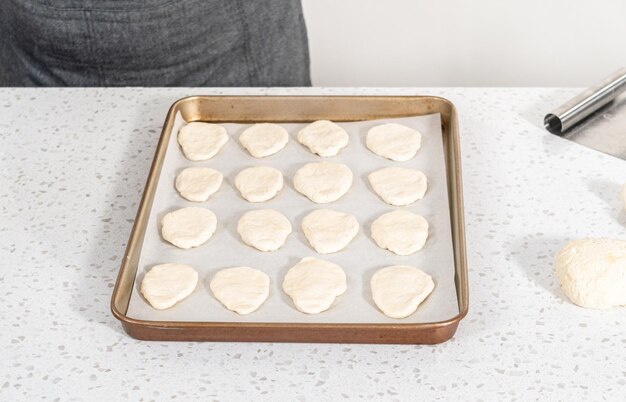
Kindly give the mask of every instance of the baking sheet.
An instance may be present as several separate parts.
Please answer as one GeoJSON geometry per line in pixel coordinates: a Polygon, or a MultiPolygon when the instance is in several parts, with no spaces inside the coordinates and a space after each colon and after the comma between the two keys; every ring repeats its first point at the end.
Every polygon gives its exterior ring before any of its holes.
{"type": "Polygon", "coordinates": [[[177,144],[176,133],[185,122],[180,115],[176,117],[151,211],[127,314],[130,318],[154,321],[320,323],[427,323],[450,319],[459,313],[454,278],[455,273],[440,114],[413,117],[339,123],[350,135],[350,143],[336,157],[322,158],[313,154],[296,141],[296,134],[306,123],[280,123],[290,134],[290,141],[284,149],[275,155],[260,159],[253,158],[238,142],[238,137],[250,124],[221,123],[228,131],[231,139],[214,158],[203,162],[193,162],[185,159],[177,144]],[[384,203],[370,188],[366,176],[373,171],[388,166],[409,167],[424,171],[428,179],[428,190],[423,200],[402,208],[422,215],[430,222],[429,237],[423,250],[409,256],[399,256],[378,247],[370,237],[370,225],[377,216],[398,208],[384,203]],[[290,299],[282,290],[282,280],[288,270],[306,255],[324,259],[340,265],[346,271],[348,290],[337,298],[332,308],[315,316],[297,312],[290,299]],[[404,264],[417,266],[432,276],[436,285],[435,290],[413,315],[403,319],[392,319],[385,316],[376,308],[371,297],[369,283],[371,276],[381,267],[404,264]],[[271,277],[270,296],[256,312],[242,316],[223,307],[211,294],[208,284],[213,274],[221,269],[244,265],[265,271],[271,277]],[[192,265],[199,272],[199,283],[193,294],[168,310],[160,311],[153,309],[140,294],[139,287],[144,274],[154,265],[169,262],[182,263],[192,265]],[[306,163],[324,160],[345,163],[354,173],[353,187],[340,200],[329,204],[315,204],[293,189],[292,179],[297,169],[306,163]],[[337,253],[325,255],[317,254],[310,246],[300,228],[302,218],[318,208],[329,208],[354,214],[361,225],[358,235],[345,249],[337,253]],[[161,239],[160,220],[167,213],[185,206],[202,206],[211,209],[218,217],[217,231],[208,242],[195,249],[181,250],[161,239]],[[274,208],[289,218],[294,231],[280,250],[273,252],[262,252],[243,244],[236,231],[237,221],[244,212],[264,208],[274,208]],[[406,162],[394,162],[371,153],[365,146],[365,136],[370,127],[387,122],[396,122],[419,130],[422,134],[422,147],[416,157],[406,162]],[[263,203],[250,203],[241,198],[233,183],[237,173],[248,166],[273,166],[282,171],[285,179],[285,187],[275,198],[263,203]],[[215,168],[224,174],[223,187],[205,203],[192,203],[181,198],[174,188],[175,177],[183,169],[190,166],[205,166],[215,168]]]}

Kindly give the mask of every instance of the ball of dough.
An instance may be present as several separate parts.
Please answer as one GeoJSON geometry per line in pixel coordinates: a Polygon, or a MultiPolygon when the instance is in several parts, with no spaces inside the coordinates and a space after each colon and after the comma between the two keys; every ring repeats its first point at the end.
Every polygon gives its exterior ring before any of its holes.
{"type": "Polygon", "coordinates": [[[235,177],[235,186],[240,192],[243,198],[251,202],[263,202],[275,197],[279,191],[283,188],[283,174],[278,170],[271,167],[252,167],[243,170],[235,177]]]}
{"type": "Polygon", "coordinates": [[[366,139],[366,146],[373,152],[378,155],[394,161],[406,161],[414,157],[421,146],[421,134],[417,130],[395,123],[388,123],[374,127],[368,131],[366,139]]]}
{"type": "Polygon", "coordinates": [[[234,267],[221,270],[214,275],[210,282],[209,286],[215,298],[219,301],[228,309],[236,312],[242,315],[248,314],[258,309],[265,301],[269,294],[270,279],[268,275],[259,270],[248,267],[234,267]]]}
{"type": "Polygon", "coordinates": [[[412,169],[396,167],[390,167],[378,170],[368,175],[368,179],[373,189],[386,203],[396,206],[403,206],[411,204],[418,200],[423,198],[427,188],[427,179],[423,172],[412,169]]]}
{"type": "Polygon", "coordinates": [[[222,184],[223,180],[223,175],[218,171],[214,169],[203,167],[193,167],[182,170],[175,179],[175,187],[182,197],[190,201],[199,202],[205,202],[213,194],[218,191],[222,184]]]}
{"type": "Polygon", "coordinates": [[[248,128],[240,135],[239,140],[243,147],[247,149],[252,156],[258,158],[266,157],[275,154],[284,148],[288,142],[289,137],[287,132],[284,128],[277,124],[269,123],[259,123],[248,128]]]}
{"type": "Polygon", "coordinates": [[[389,250],[398,255],[409,255],[422,249],[427,239],[429,225],[425,218],[419,215],[403,210],[397,210],[392,212],[386,213],[377,218],[371,225],[371,234],[373,239],[379,247],[389,250]]]}
{"type": "Polygon", "coordinates": [[[435,287],[432,277],[421,270],[415,267],[404,265],[396,265],[387,267],[379,270],[374,274],[370,282],[373,300],[380,310],[386,315],[391,318],[404,318],[414,313],[419,305],[428,297],[435,287]]]}
{"type": "Polygon", "coordinates": [[[203,244],[211,238],[216,229],[217,223],[216,215],[211,211],[205,208],[193,207],[188,207],[176,210],[165,215],[162,220],[162,235],[165,240],[178,247],[183,249],[187,249],[199,246],[203,244]]]}
{"type": "Polygon", "coordinates": [[[325,254],[337,252],[345,248],[357,234],[359,229],[359,225],[355,217],[349,214],[328,209],[320,209],[312,212],[303,218],[302,225],[303,232],[311,245],[318,253],[325,254]]]}
{"type": "Polygon", "coordinates": [[[306,164],[296,172],[293,183],[296,190],[307,197],[312,201],[316,203],[329,203],[337,200],[343,196],[351,187],[353,179],[353,174],[349,168],[345,165],[340,163],[324,162],[306,164]]]}
{"type": "Polygon", "coordinates": [[[284,244],[287,237],[292,231],[291,225],[288,219],[280,213],[271,209],[249,211],[242,215],[238,222],[237,231],[244,243],[257,249],[263,251],[273,251],[278,249],[284,244]]]}
{"type": "Polygon", "coordinates": [[[589,238],[571,242],[557,253],[555,260],[556,275],[566,296],[574,303],[582,307],[597,309],[605,309],[615,306],[621,306],[626,305],[626,241],[622,240],[603,238],[589,238]]]}
{"type": "Polygon", "coordinates": [[[310,314],[317,314],[330,308],[336,297],[344,293],[347,289],[345,273],[340,266],[326,261],[310,257],[306,257],[288,271],[284,279],[283,286],[285,293],[291,297],[297,309],[302,312],[310,314]]]}
{"type": "Polygon", "coordinates": [[[225,128],[217,124],[198,122],[191,122],[182,127],[179,131],[178,136],[178,141],[186,158],[193,161],[201,161],[210,159],[217,154],[222,147],[228,140],[228,136],[225,128]]]}
{"type": "Polygon", "coordinates": [[[163,264],[155,266],[149,271],[145,275],[142,282],[140,291],[147,301],[156,309],[161,310],[166,309],[171,307],[191,294],[194,290],[198,281],[198,274],[191,266],[180,264],[163,264]]]}
{"type": "Polygon", "coordinates": [[[320,120],[312,123],[299,131],[297,138],[300,143],[308,147],[310,151],[320,156],[325,157],[335,156],[343,148],[348,144],[349,138],[345,130],[338,125],[328,120],[320,120]]]}

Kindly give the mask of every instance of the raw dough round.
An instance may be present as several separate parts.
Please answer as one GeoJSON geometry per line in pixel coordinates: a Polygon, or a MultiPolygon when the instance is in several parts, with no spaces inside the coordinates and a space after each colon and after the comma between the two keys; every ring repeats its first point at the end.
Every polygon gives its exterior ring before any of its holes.
{"type": "Polygon", "coordinates": [[[370,282],[373,300],[380,310],[387,316],[391,318],[404,318],[414,313],[419,305],[426,299],[433,290],[435,286],[432,277],[421,270],[415,267],[404,265],[395,265],[378,270],[373,276],[370,282]]]}
{"type": "Polygon", "coordinates": [[[318,163],[309,163],[305,165],[296,172],[293,183],[296,190],[307,197],[315,203],[329,203],[335,201],[344,195],[350,189],[353,179],[353,174],[349,168],[344,164],[328,162],[320,162],[318,163]]]}
{"type": "Polygon", "coordinates": [[[372,237],[379,247],[389,250],[398,255],[409,255],[423,248],[428,236],[428,222],[422,216],[403,210],[395,210],[395,211],[383,214],[374,221],[371,226],[371,233],[372,237]]]}
{"type": "Polygon", "coordinates": [[[221,148],[228,140],[228,136],[225,128],[217,124],[198,122],[191,122],[182,127],[179,131],[178,136],[178,141],[186,158],[193,161],[197,161],[208,160],[218,153],[221,148]]]}
{"type": "Polygon", "coordinates": [[[217,223],[216,215],[211,211],[205,208],[193,207],[188,207],[176,210],[165,215],[162,220],[162,235],[165,240],[180,248],[185,249],[200,246],[211,238],[216,229],[217,223]]]}
{"type": "Polygon", "coordinates": [[[318,253],[325,254],[337,252],[345,248],[357,234],[359,229],[359,225],[355,217],[349,214],[328,209],[320,209],[312,212],[303,218],[302,223],[302,228],[305,235],[311,245],[318,253]]]}
{"type": "Polygon", "coordinates": [[[278,249],[284,244],[287,237],[292,231],[291,225],[288,219],[280,213],[271,209],[265,209],[261,210],[249,211],[242,215],[238,222],[237,231],[241,237],[244,243],[257,249],[263,251],[273,251],[278,249]]]}
{"type": "Polygon", "coordinates": [[[323,157],[328,157],[337,155],[340,150],[348,144],[349,138],[345,130],[338,125],[328,120],[320,120],[312,123],[300,130],[297,136],[298,141],[309,148],[311,152],[323,157]]]}
{"type": "Polygon", "coordinates": [[[417,130],[395,123],[388,123],[374,127],[367,132],[366,143],[367,147],[373,152],[378,155],[394,161],[406,161],[414,157],[421,146],[421,134],[417,130]]]}
{"type": "Polygon", "coordinates": [[[345,273],[340,266],[326,261],[310,257],[306,257],[288,271],[284,279],[283,286],[285,293],[291,297],[297,309],[302,312],[310,314],[317,314],[330,308],[336,297],[344,293],[347,289],[345,273]]]}
{"type": "Polygon", "coordinates": [[[240,192],[243,198],[251,202],[263,202],[275,197],[278,192],[283,188],[283,177],[281,172],[275,168],[267,167],[253,167],[242,170],[235,178],[235,186],[240,192]]]}
{"type": "Polygon", "coordinates": [[[198,274],[191,266],[180,264],[173,264],[163,264],[154,266],[151,270],[146,273],[142,281],[141,288],[141,293],[145,298],[155,309],[162,310],[171,307],[191,294],[194,290],[198,281],[198,274]]]}
{"type": "Polygon", "coordinates": [[[412,169],[396,167],[388,167],[371,173],[367,176],[373,189],[386,203],[396,206],[405,206],[423,198],[427,188],[427,179],[423,172],[412,169]]]}
{"type": "Polygon", "coordinates": [[[239,140],[243,147],[247,149],[250,154],[256,158],[260,158],[272,155],[278,152],[285,147],[288,142],[289,137],[287,132],[284,128],[277,124],[269,123],[259,123],[248,128],[240,135],[239,140]]]}
{"type": "Polygon", "coordinates": [[[268,297],[269,293],[270,279],[268,275],[259,270],[248,267],[234,267],[221,270],[214,275],[210,282],[209,286],[215,298],[219,301],[228,309],[236,312],[242,315],[248,314],[258,309],[268,297]]]}
{"type": "Polygon", "coordinates": [[[190,167],[181,171],[176,178],[175,183],[176,188],[182,197],[190,201],[199,202],[204,202],[213,194],[218,191],[222,184],[223,180],[223,174],[214,169],[203,167],[190,167]]]}
{"type": "Polygon", "coordinates": [[[597,309],[605,309],[616,306],[626,305],[626,240],[603,238],[588,238],[571,242],[556,255],[555,262],[556,274],[564,292],[572,302],[582,307],[597,309]]]}

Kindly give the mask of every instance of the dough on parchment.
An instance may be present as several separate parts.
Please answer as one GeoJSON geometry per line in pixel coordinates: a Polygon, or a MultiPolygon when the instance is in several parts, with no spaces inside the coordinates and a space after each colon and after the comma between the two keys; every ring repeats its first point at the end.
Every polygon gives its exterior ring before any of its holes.
{"type": "Polygon", "coordinates": [[[603,238],[588,238],[571,242],[556,254],[555,263],[556,275],[566,296],[574,303],[582,307],[597,309],[605,309],[613,307],[626,305],[626,240],[603,238]]]}
{"type": "Polygon", "coordinates": [[[386,203],[396,206],[405,206],[423,198],[427,188],[427,179],[423,172],[413,169],[394,167],[387,167],[368,174],[368,179],[373,189],[386,203]]]}
{"type": "Polygon", "coordinates": [[[328,209],[320,209],[312,212],[303,218],[302,223],[302,228],[305,235],[311,245],[318,253],[325,254],[337,252],[345,248],[352,240],[358,232],[359,226],[358,222],[354,216],[349,214],[328,209]]]}
{"type": "Polygon", "coordinates": [[[349,140],[349,136],[343,128],[333,122],[326,120],[319,120],[310,124],[298,132],[297,138],[300,143],[308,147],[311,152],[323,157],[328,157],[337,155],[339,151],[347,145],[349,140]]]}
{"type": "Polygon", "coordinates": [[[243,198],[251,202],[263,202],[275,197],[278,192],[283,188],[283,176],[281,172],[275,168],[262,166],[260,167],[254,167],[243,169],[235,178],[235,186],[240,192],[243,198]]]}
{"type": "Polygon", "coordinates": [[[141,288],[141,293],[145,298],[155,309],[162,310],[171,307],[191,294],[197,285],[198,279],[198,274],[191,266],[180,264],[173,264],[163,264],[154,266],[151,270],[146,273],[142,281],[141,288]]]}
{"type": "Polygon", "coordinates": [[[287,237],[292,231],[291,223],[283,214],[271,209],[249,211],[243,214],[239,220],[237,230],[244,243],[257,249],[263,251],[273,251],[278,249],[284,244],[287,237]]]}
{"type": "Polygon", "coordinates": [[[278,152],[284,148],[288,142],[289,136],[286,130],[278,124],[270,123],[259,123],[248,128],[240,135],[239,140],[242,145],[253,157],[260,158],[272,155],[278,152]]]}
{"type": "Polygon", "coordinates": [[[297,309],[302,312],[310,314],[317,314],[330,308],[336,297],[344,293],[347,289],[345,273],[340,266],[326,261],[310,257],[306,257],[288,271],[283,282],[283,289],[287,295],[291,297],[297,309]]]}
{"type": "Polygon", "coordinates": [[[234,267],[221,270],[214,275],[210,282],[209,286],[215,298],[223,304],[228,309],[236,312],[242,315],[248,314],[258,309],[265,301],[269,294],[270,279],[267,274],[259,270],[248,267],[234,267]]]}
{"type": "Polygon", "coordinates": [[[175,186],[180,195],[187,200],[197,202],[204,202],[213,194],[218,191],[222,184],[223,180],[223,175],[218,171],[214,169],[203,167],[190,167],[181,171],[176,178],[175,182],[175,186]]]}
{"type": "Polygon", "coordinates": [[[419,305],[428,297],[435,287],[432,277],[421,270],[415,267],[404,265],[395,265],[378,270],[372,277],[370,282],[373,300],[380,310],[386,315],[391,318],[404,318],[414,313],[419,305]]]}
{"type": "Polygon", "coordinates": [[[406,161],[414,157],[421,146],[421,133],[411,128],[395,123],[387,123],[371,128],[368,132],[366,139],[366,146],[373,152],[378,155],[394,161],[406,161]]]}
{"type": "Polygon", "coordinates": [[[397,210],[383,214],[374,221],[371,226],[371,236],[378,246],[384,249],[387,249],[398,255],[409,255],[422,249],[427,239],[429,225],[425,218],[419,215],[403,210],[397,210]]]}
{"type": "Polygon", "coordinates": [[[216,229],[217,223],[216,215],[211,211],[205,208],[195,207],[188,207],[176,210],[165,215],[162,220],[162,235],[165,240],[178,247],[184,249],[200,246],[211,238],[216,229]]]}
{"type": "Polygon", "coordinates": [[[293,183],[296,190],[307,197],[312,201],[316,203],[329,203],[335,201],[340,198],[350,189],[353,179],[353,172],[345,165],[340,163],[326,162],[321,162],[317,163],[309,163],[300,168],[295,174],[293,183]]]}
{"type": "Polygon", "coordinates": [[[228,136],[225,128],[220,125],[216,124],[200,122],[191,122],[180,128],[178,135],[178,141],[186,158],[193,161],[201,161],[210,159],[217,154],[222,147],[228,140],[228,136]]]}

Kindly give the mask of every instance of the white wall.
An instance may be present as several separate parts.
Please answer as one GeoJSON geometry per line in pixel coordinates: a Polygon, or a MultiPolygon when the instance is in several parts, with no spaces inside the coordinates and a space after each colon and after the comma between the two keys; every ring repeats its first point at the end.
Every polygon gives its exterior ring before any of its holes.
{"type": "Polygon", "coordinates": [[[626,0],[326,0],[302,0],[309,32],[313,83],[318,86],[588,86],[626,64],[626,0]]]}

